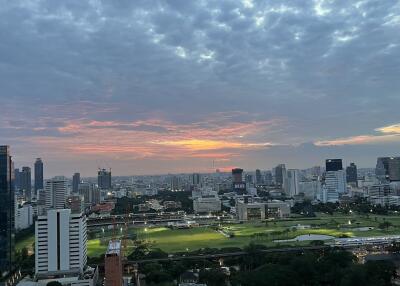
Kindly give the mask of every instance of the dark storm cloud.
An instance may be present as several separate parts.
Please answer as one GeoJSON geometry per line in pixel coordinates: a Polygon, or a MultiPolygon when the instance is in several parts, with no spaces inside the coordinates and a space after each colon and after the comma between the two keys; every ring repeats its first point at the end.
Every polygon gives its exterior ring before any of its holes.
{"type": "MultiPolygon", "coordinates": [[[[177,124],[191,124],[198,127],[212,117],[217,117],[215,125],[226,125],[219,113],[243,112],[231,119],[236,122],[246,122],[277,120],[283,124],[263,132],[247,135],[253,140],[297,146],[304,143],[324,141],[368,135],[375,136],[374,129],[400,122],[398,115],[400,82],[398,78],[400,66],[400,4],[395,1],[362,0],[358,1],[308,0],[288,1],[188,1],[184,0],[158,1],[106,1],[94,0],[52,1],[48,0],[12,1],[0,0],[0,97],[4,112],[0,118],[13,118],[9,125],[1,124],[0,134],[10,142],[22,147],[23,143],[12,138],[23,136],[57,137],[61,128],[73,120],[127,122],[138,122],[155,118],[177,124]]],[[[122,124],[110,127],[122,131],[166,132],[163,126],[122,124]]],[[[371,149],[379,150],[382,146],[368,148],[369,163],[376,154],[370,154],[371,149]]],[[[270,148],[264,155],[269,158],[276,148],[270,148]]],[[[360,148],[360,154],[367,154],[366,149],[360,148]]],[[[310,145],[316,150],[327,148],[310,145]]]]}

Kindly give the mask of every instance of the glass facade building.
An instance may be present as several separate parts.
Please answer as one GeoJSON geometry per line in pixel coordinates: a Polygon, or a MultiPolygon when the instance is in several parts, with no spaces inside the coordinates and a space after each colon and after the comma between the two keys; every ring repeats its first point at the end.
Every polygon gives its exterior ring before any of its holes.
{"type": "Polygon", "coordinates": [[[14,175],[13,166],[10,155],[9,146],[0,146],[0,271],[3,276],[12,272],[15,258],[15,224],[14,191],[14,175]]]}

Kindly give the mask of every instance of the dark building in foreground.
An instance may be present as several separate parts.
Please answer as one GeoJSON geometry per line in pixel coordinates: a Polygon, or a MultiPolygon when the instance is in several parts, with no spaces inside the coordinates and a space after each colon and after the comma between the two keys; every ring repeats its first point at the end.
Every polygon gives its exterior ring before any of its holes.
{"type": "Polygon", "coordinates": [[[41,159],[42,158],[37,158],[34,164],[34,188],[36,195],[38,190],[43,190],[44,185],[43,178],[43,163],[41,159]]]}
{"type": "Polygon", "coordinates": [[[343,168],[342,159],[327,159],[326,162],[326,170],[327,172],[332,171],[336,171],[343,170],[343,168]]]}
{"type": "Polygon", "coordinates": [[[15,253],[15,223],[14,190],[13,181],[14,179],[12,163],[10,153],[9,146],[0,146],[0,272],[4,277],[7,273],[11,273],[14,267],[15,253]]]}

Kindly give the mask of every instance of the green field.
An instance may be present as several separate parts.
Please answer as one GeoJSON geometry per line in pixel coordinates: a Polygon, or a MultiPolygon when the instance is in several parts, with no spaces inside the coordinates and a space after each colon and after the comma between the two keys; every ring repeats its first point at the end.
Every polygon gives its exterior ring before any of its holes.
{"type": "MultiPolygon", "coordinates": [[[[223,230],[227,233],[234,235],[230,238],[225,236],[211,227],[201,227],[189,229],[172,229],[161,227],[133,228],[128,230],[130,234],[136,234],[139,239],[148,241],[152,248],[159,248],[168,253],[187,251],[192,251],[203,248],[243,247],[251,242],[268,246],[278,246],[273,240],[292,239],[300,235],[309,234],[318,234],[329,235],[335,237],[340,237],[375,236],[393,234],[400,234],[400,216],[382,216],[338,215],[331,216],[323,214],[319,214],[317,218],[306,219],[300,218],[277,221],[271,221],[267,223],[222,224],[223,230]],[[392,225],[388,230],[382,230],[378,228],[379,224],[385,221],[389,221],[392,225]],[[312,227],[309,229],[294,229],[298,225],[307,225],[312,227]],[[374,229],[366,231],[361,231],[356,229],[362,227],[373,227],[374,229]]],[[[93,257],[99,256],[105,253],[108,242],[112,236],[112,231],[98,232],[97,237],[88,241],[88,256],[93,257]]],[[[27,245],[32,245],[33,238],[29,238],[17,243],[17,248],[21,248],[27,245]]],[[[128,248],[132,249],[133,245],[132,241],[128,241],[128,248]]],[[[299,242],[291,242],[290,244],[299,244],[299,242]]],[[[304,245],[305,241],[300,243],[304,245]]]]}

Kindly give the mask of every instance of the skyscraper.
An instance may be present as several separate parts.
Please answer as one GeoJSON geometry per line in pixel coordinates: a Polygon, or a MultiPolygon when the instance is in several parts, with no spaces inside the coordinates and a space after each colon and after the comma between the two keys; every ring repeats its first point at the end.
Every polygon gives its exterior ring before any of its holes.
{"type": "Polygon", "coordinates": [[[343,170],[342,159],[327,159],[326,162],[326,170],[327,172],[332,171],[336,171],[343,170]]]}
{"type": "Polygon", "coordinates": [[[346,169],[346,177],[347,183],[354,185],[352,186],[357,186],[357,165],[356,167],[355,163],[351,163],[346,169]]]}
{"type": "Polygon", "coordinates": [[[288,169],[287,172],[287,182],[288,182],[286,190],[285,190],[287,195],[290,197],[292,197],[299,194],[300,193],[299,182],[300,178],[299,177],[299,170],[295,169],[288,169]]]}
{"type": "Polygon", "coordinates": [[[275,180],[276,184],[282,186],[282,188],[285,184],[286,174],[286,168],[284,164],[279,164],[275,169],[275,180]]]}
{"type": "Polygon", "coordinates": [[[98,185],[100,189],[111,189],[111,171],[112,170],[108,171],[105,169],[100,169],[98,172],[98,185]]]}
{"type": "Polygon", "coordinates": [[[256,180],[256,184],[258,185],[263,184],[263,182],[261,172],[259,169],[257,169],[255,174],[256,180]]]}
{"type": "Polygon", "coordinates": [[[192,181],[192,185],[196,186],[200,185],[200,174],[196,173],[193,173],[191,177],[192,181]]]}
{"type": "Polygon", "coordinates": [[[382,180],[385,180],[389,178],[389,163],[390,157],[378,157],[377,160],[376,168],[375,172],[378,178],[382,180]]]}
{"type": "Polygon", "coordinates": [[[15,210],[14,201],[13,178],[14,180],[12,163],[10,153],[9,146],[0,146],[0,274],[6,274],[12,272],[15,258],[15,210]]]}
{"type": "Polygon", "coordinates": [[[35,273],[41,275],[56,275],[59,273],[66,273],[71,272],[82,273],[87,261],[87,246],[86,219],[84,215],[78,213],[76,214],[72,213],[70,209],[56,209],[48,211],[46,215],[38,217],[35,227],[35,273]]]}
{"type": "Polygon", "coordinates": [[[14,173],[15,179],[14,183],[15,191],[21,190],[20,189],[20,185],[21,187],[20,180],[20,171],[17,167],[15,170],[14,168],[14,173]]]}
{"type": "Polygon", "coordinates": [[[400,181],[400,157],[391,157],[389,160],[389,180],[392,182],[396,181],[394,182],[400,181]]]}
{"type": "Polygon", "coordinates": [[[243,181],[243,169],[237,168],[233,169],[232,170],[232,177],[233,183],[242,183],[243,181]]]}
{"type": "Polygon", "coordinates": [[[22,167],[22,171],[20,173],[20,178],[21,190],[24,190],[25,198],[28,201],[30,201],[32,197],[32,193],[31,191],[32,187],[31,178],[31,169],[32,168],[24,166],[26,167],[22,167]]]}
{"type": "Polygon", "coordinates": [[[46,209],[63,209],[65,206],[67,195],[68,197],[67,190],[67,181],[65,177],[55,177],[51,179],[46,181],[45,188],[46,209]]]}
{"type": "Polygon", "coordinates": [[[80,177],[80,173],[74,173],[72,181],[72,192],[76,194],[79,192],[80,177]]]}
{"type": "Polygon", "coordinates": [[[36,195],[38,190],[42,190],[44,186],[43,177],[43,163],[41,159],[42,158],[37,158],[34,164],[34,179],[35,177],[34,184],[34,188],[36,195]]]}

